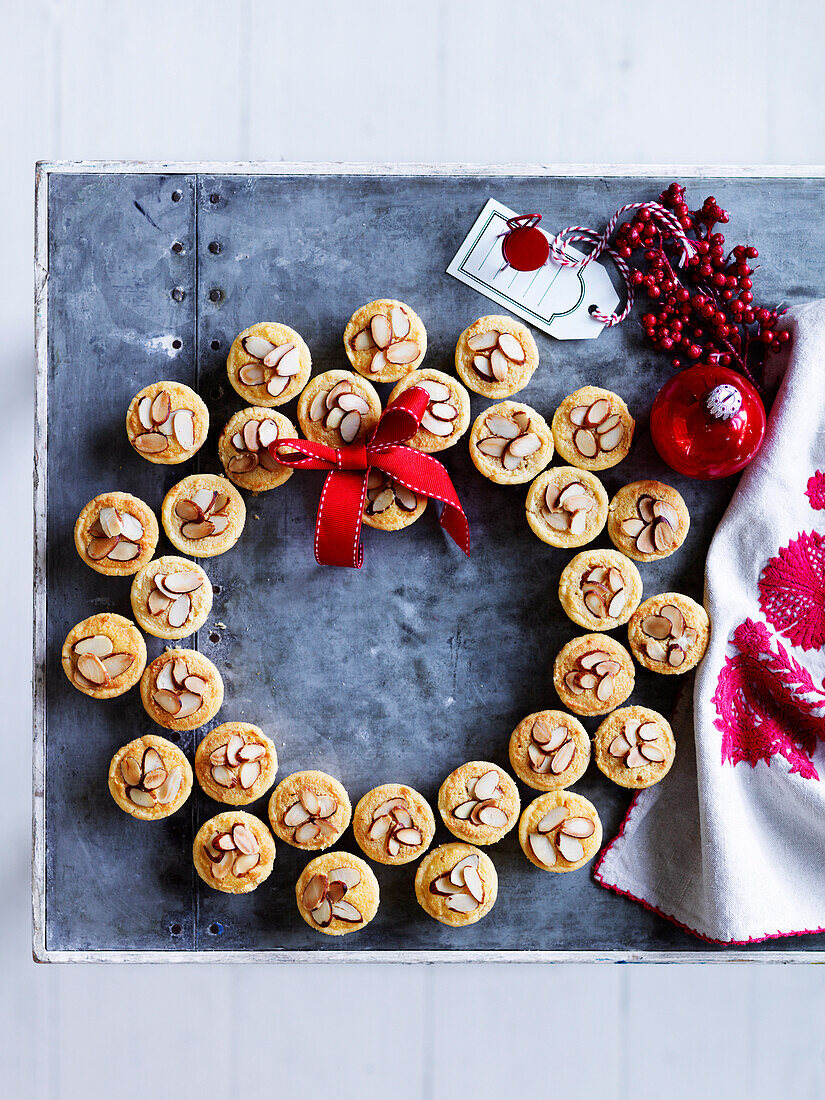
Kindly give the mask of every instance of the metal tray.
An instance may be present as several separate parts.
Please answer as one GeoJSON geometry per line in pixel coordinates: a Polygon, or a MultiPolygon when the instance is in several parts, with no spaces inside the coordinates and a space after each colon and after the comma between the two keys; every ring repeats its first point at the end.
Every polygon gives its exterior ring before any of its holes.
{"type": "MultiPolygon", "coordinates": [[[[450,371],[457,333],[492,304],[444,273],[448,262],[485,200],[492,195],[520,210],[543,212],[548,228],[578,223],[599,227],[625,201],[655,196],[675,175],[688,180],[691,201],[712,193],[733,212],[730,234],[760,247],[759,298],[790,303],[820,294],[823,183],[818,170],[799,173],[614,169],[55,164],[39,166],[37,181],[37,338],[34,848],[34,952],[37,960],[332,959],[808,959],[825,950],[825,935],[748,949],[713,947],[596,885],[588,871],[562,876],[541,875],[522,857],[514,831],[490,851],[500,874],[499,901],[486,919],[463,931],[444,928],[421,912],[411,890],[415,867],[378,868],[382,902],[375,921],[355,935],[333,941],[310,930],[296,913],[293,887],[307,855],[279,843],[274,875],[250,896],[230,897],[205,888],[191,866],[191,841],[197,826],[220,809],[197,789],[181,813],[153,826],[132,821],[111,802],[105,781],[109,758],[124,741],[154,729],[135,690],[107,703],[94,703],[71,688],[60,670],[60,646],[71,625],[97,610],[129,613],[129,581],[99,577],[75,554],[71,529],[82,505],[101,490],[127,489],[158,509],[168,487],[194,470],[217,471],[216,434],[241,401],[225,381],[225,352],[237,331],[258,319],[284,319],[308,339],[316,372],[344,365],[340,332],[354,307],[377,296],[394,295],[418,309],[430,334],[427,364],[450,371]],[[124,410],[135,391],[160,377],[192,385],[209,404],[213,430],[194,461],[174,469],[149,465],[130,451],[123,428],[124,410]]],[[[407,781],[433,801],[444,775],[469,758],[507,763],[508,734],[526,712],[557,704],[550,673],[553,655],[577,630],[557,604],[557,578],[570,555],[539,543],[524,521],[525,487],[497,488],[476,474],[464,444],[443,454],[471,523],[473,552],[469,561],[441,534],[432,511],[400,535],[366,531],[363,570],[319,569],[312,558],[312,531],[321,475],[298,472],[283,489],[249,500],[247,530],[233,551],[205,562],[216,593],[212,618],[192,642],[221,668],[227,693],[218,721],[241,717],[261,724],[279,745],[280,775],[316,767],[340,777],[354,801],[378,782],[407,781]]],[[[573,388],[600,383],[621,393],[640,422],[639,438],[629,459],[603,476],[609,493],[638,476],[661,477],[680,488],[693,514],[688,542],[673,558],[643,568],[646,594],[674,588],[701,600],[706,547],[734,485],[678,479],[657,458],[645,429],[648,406],[671,368],[645,345],[634,319],[594,341],[561,344],[536,332],[542,365],[521,397],[547,416],[573,388]]],[[[596,802],[609,838],[619,826],[630,797],[591,768],[576,789],[596,802]]],[[[669,713],[678,684],[639,669],[635,700],[669,713]]],[[[180,737],[190,758],[204,729],[180,737]]],[[[147,637],[151,660],[163,643],[147,637]]],[[[249,808],[266,818],[266,798],[249,808]]],[[[340,846],[357,851],[350,831],[340,846]]],[[[486,404],[474,396],[473,416],[486,404]]],[[[450,838],[440,825],[436,844],[450,838]]]]}

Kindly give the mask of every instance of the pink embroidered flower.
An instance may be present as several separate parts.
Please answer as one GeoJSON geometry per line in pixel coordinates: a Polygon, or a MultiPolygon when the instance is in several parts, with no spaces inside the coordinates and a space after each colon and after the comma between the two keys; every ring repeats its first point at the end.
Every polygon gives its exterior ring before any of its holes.
{"type": "Polygon", "coordinates": [[[808,479],[806,494],[809,499],[811,507],[818,510],[825,509],[825,474],[821,471],[817,471],[808,479]]]}
{"type": "Polygon", "coordinates": [[[773,756],[780,755],[786,759],[792,772],[799,773],[803,778],[820,779],[811,758],[818,741],[825,741],[825,717],[814,713],[825,708],[825,692],[816,686],[807,670],[792,658],[781,644],[777,642],[777,653],[772,651],[770,634],[763,623],[747,619],[734,631],[734,643],[740,651],[738,655],[725,659],[712,700],[719,716],[713,723],[722,735],[721,754],[723,763],[747,763],[754,767],[761,760],[769,765],[773,756]]]}
{"type": "Polygon", "coordinates": [[[805,650],[821,648],[825,643],[825,536],[815,532],[802,532],[766,564],[759,581],[761,609],[770,623],[794,644],[805,650]]]}

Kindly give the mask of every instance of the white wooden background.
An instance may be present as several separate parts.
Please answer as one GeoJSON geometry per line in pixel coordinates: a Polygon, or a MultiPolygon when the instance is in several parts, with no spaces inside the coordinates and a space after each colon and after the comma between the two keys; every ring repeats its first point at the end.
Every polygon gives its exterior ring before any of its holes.
{"type": "Polygon", "coordinates": [[[32,390],[32,184],[35,159],[80,158],[720,163],[824,163],[825,157],[823,10],[819,0],[709,0],[680,4],[599,0],[407,0],[406,4],[321,0],[0,0],[0,361],[3,419],[0,443],[3,495],[0,576],[4,579],[0,674],[3,707],[2,888],[0,892],[0,1061],[3,1095],[15,1098],[170,1096],[220,1098],[294,1095],[422,1097],[547,1095],[558,1090],[572,1097],[822,1097],[825,1092],[823,973],[813,966],[572,967],[565,966],[357,967],[36,967],[29,959],[30,485],[32,390]]]}

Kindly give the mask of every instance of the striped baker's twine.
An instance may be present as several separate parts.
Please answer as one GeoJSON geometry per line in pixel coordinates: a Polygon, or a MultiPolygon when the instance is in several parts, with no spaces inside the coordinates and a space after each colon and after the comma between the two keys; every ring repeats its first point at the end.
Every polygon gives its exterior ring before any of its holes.
{"type": "Polygon", "coordinates": [[[609,243],[618,223],[627,212],[638,210],[646,210],[650,212],[653,221],[659,222],[676,239],[681,251],[680,268],[694,253],[694,242],[687,237],[681,225],[673,214],[658,202],[627,203],[613,215],[601,235],[584,226],[569,226],[558,233],[550,242],[550,255],[559,266],[576,267],[580,262],[566,252],[566,245],[579,241],[589,243],[594,246],[581,263],[582,270],[591,260],[597,259],[603,252],[611,256],[625,283],[627,298],[624,308],[618,313],[606,315],[595,307],[591,308],[591,316],[600,321],[607,327],[612,327],[622,322],[629,314],[635,301],[635,291],[630,279],[630,268],[626,261],[609,243]]]}

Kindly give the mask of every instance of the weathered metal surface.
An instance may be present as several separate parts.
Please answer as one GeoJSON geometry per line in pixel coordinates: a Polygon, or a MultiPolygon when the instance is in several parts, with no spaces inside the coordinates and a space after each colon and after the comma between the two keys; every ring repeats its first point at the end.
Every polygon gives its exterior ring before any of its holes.
{"type": "MultiPolygon", "coordinates": [[[[447,930],[422,914],[412,893],[415,866],[377,869],[382,899],[377,918],[360,933],[334,941],[310,931],[295,910],[294,885],[307,856],[279,843],[273,877],[251,896],[231,898],[205,888],[191,868],[191,840],[200,823],[220,808],[197,790],[180,814],[155,825],[132,822],[110,801],[105,780],[108,761],[119,744],[154,729],[135,690],[117,700],[95,704],[71,688],[60,670],[59,647],[73,623],[103,608],[129,615],[129,581],[103,578],[82,565],[73,548],[72,525],[85,501],[107,488],[131,491],[158,511],[165,490],[193,470],[218,471],[216,435],[241,401],[225,381],[225,353],[236,331],[257,320],[284,319],[310,343],[315,372],[346,365],[340,335],[353,308],[377,296],[396,296],[416,307],[429,331],[428,365],[450,371],[456,335],[494,305],[443,273],[468,226],[490,194],[519,209],[543,211],[546,225],[602,224],[622,201],[655,196],[668,179],[467,174],[173,174],[91,172],[49,173],[47,418],[47,523],[45,675],[45,920],[39,954],[118,952],[273,952],[345,957],[375,952],[428,958],[427,952],[581,952],[652,957],[727,955],[597,886],[587,871],[562,876],[539,873],[523,858],[514,832],[490,851],[500,874],[499,900],[489,916],[467,930],[447,930]],[[144,462],[129,449],[122,424],[133,392],[159,378],[177,379],[196,387],[211,408],[210,440],[193,462],[169,469],[144,462]]],[[[279,746],[279,776],[313,766],[341,778],[354,802],[372,785],[393,780],[411,783],[433,802],[444,775],[467,759],[491,759],[507,767],[508,734],[524,713],[557,703],[550,676],[553,655],[578,630],[558,607],[557,579],[570,554],[541,545],[524,523],[524,488],[500,488],[482,479],[470,462],[465,442],[443,455],[471,521],[473,552],[469,561],[442,535],[431,512],[400,535],[368,531],[362,571],[319,569],[312,558],[312,529],[321,475],[296,473],[282,489],[248,500],[247,530],[232,552],[203,563],[217,589],[213,614],[195,642],[223,673],[227,694],[217,722],[240,717],[260,724],[279,746]]],[[[609,493],[639,476],[658,476],[678,486],[692,512],[687,544],[669,560],[642,568],[646,594],[674,588],[701,600],[704,552],[734,486],[685,481],[663,468],[646,435],[646,413],[669,369],[663,357],[648,351],[633,320],[593,342],[559,343],[536,333],[542,364],[521,398],[549,417],[564,395],[589,382],[620,392],[640,422],[631,458],[602,477],[609,493]]],[[[711,193],[734,212],[730,233],[760,246],[759,298],[792,302],[820,294],[825,234],[821,179],[726,179],[698,181],[689,191],[696,201],[711,193]]],[[[630,798],[592,768],[575,788],[598,805],[607,838],[615,833],[630,798]]],[[[638,669],[635,701],[669,712],[679,682],[638,669]]],[[[180,738],[190,758],[203,729],[180,738]]],[[[779,941],[749,954],[780,954],[789,946],[779,941]]],[[[823,935],[794,944],[821,952],[823,935]]],[[[350,830],[340,846],[358,851],[350,830]]],[[[163,646],[147,638],[151,660],[163,646]]],[[[251,808],[266,818],[266,798],[251,808]]],[[[523,804],[538,793],[521,787],[523,804]]],[[[474,396],[473,415],[487,403],[474,396]]],[[[439,825],[437,844],[450,838],[439,825]]]]}

